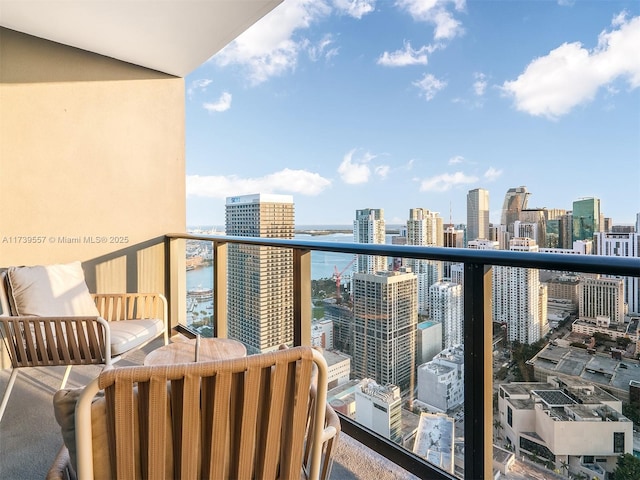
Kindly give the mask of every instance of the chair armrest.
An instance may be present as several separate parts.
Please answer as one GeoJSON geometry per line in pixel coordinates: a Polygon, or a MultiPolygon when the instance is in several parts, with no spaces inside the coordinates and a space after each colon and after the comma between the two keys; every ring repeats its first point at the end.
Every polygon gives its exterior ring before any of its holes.
{"type": "Polygon", "coordinates": [[[111,332],[107,321],[100,317],[46,317],[24,316],[0,317],[0,332],[12,363],[13,368],[24,367],[66,365],[111,364],[111,332]]]}

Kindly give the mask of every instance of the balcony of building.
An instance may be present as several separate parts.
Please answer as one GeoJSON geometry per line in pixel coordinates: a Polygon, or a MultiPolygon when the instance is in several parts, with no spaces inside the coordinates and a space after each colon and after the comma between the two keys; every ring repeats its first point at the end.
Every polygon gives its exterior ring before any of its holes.
{"type": "MultiPolygon", "coordinates": [[[[227,270],[226,253],[230,244],[268,245],[293,251],[292,275],[293,279],[294,345],[311,345],[311,257],[314,251],[328,251],[349,254],[368,254],[399,258],[414,258],[464,263],[464,399],[462,408],[455,416],[457,426],[453,459],[449,471],[412,452],[409,443],[402,445],[364,428],[347,415],[341,415],[343,433],[332,478],[369,478],[373,470],[379,478],[491,478],[498,469],[494,463],[495,422],[494,417],[493,333],[490,308],[491,300],[491,273],[493,267],[507,265],[548,270],[624,275],[632,275],[638,272],[639,260],[571,256],[501,251],[475,251],[463,249],[385,245],[333,243],[223,236],[214,237],[183,234],[169,234],[82,262],[90,289],[95,291],[102,275],[124,276],[123,285],[133,286],[147,283],[150,276],[161,280],[156,284],[169,300],[172,326],[186,323],[185,243],[187,239],[210,242],[213,246],[213,331],[216,336],[227,337],[227,276],[232,274],[227,270]],[[105,273],[114,264],[125,268],[105,273]]],[[[2,467],[12,478],[42,476],[62,441],[53,416],[51,398],[62,371],[31,371],[19,382],[0,427],[2,438],[2,467]]],[[[538,465],[529,458],[521,461],[505,478],[523,478],[512,472],[542,470],[548,479],[556,475],[551,465],[538,465]]],[[[89,367],[77,371],[73,380],[76,385],[83,385],[97,372],[89,367]]],[[[140,363],[153,344],[126,359],[122,363],[140,363]]],[[[1,375],[0,388],[6,387],[7,371],[1,375]]]]}

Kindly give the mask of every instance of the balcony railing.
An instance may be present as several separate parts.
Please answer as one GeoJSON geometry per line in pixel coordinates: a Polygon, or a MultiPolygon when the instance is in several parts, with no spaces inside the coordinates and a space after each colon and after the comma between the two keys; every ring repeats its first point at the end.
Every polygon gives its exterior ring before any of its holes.
{"type": "MultiPolygon", "coordinates": [[[[227,337],[227,248],[229,244],[238,244],[287,248],[293,250],[294,302],[294,344],[299,345],[311,345],[311,251],[318,251],[442,261],[464,264],[464,323],[464,383],[465,387],[464,410],[464,478],[479,479],[492,477],[492,430],[493,426],[492,393],[493,370],[492,359],[491,266],[506,266],[630,277],[640,277],[640,258],[628,258],[505,251],[371,244],[365,244],[223,236],[177,234],[167,234],[165,246],[167,297],[174,298],[171,279],[177,274],[178,265],[182,265],[175,256],[180,249],[171,248],[173,242],[185,240],[209,241],[213,243],[214,329],[218,337],[227,337]]],[[[396,444],[372,432],[345,416],[340,415],[345,433],[420,478],[451,479],[455,477],[396,444]]]]}

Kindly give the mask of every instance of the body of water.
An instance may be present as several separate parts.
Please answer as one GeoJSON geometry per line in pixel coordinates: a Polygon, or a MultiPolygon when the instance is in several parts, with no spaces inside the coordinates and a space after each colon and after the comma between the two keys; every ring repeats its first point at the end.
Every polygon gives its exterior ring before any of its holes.
{"type": "MultiPolygon", "coordinates": [[[[332,278],[334,271],[334,266],[340,273],[348,266],[354,256],[350,254],[314,251],[311,258],[311,279],[332,278]]],[[[213,267],[202,267],[186,272],[187,290],[192,290],[198,288],[212,288],[213,284],[213,267]]],[[[353,242],[353,234],[349,233],[333,233],[335,234],[320,235],[296,234],[294,238],[302,240],[311,240],[327,242],[353,242]]],[[[349,272],[351,268],[350,266],[345,274],[349,272]]]]}

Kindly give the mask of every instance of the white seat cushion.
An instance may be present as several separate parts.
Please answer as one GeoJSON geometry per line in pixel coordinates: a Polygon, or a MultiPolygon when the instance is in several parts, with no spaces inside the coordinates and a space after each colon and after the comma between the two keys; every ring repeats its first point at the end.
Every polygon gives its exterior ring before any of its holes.
{"type": "Polygon", "coordinates": [[[138,319],[134,320],[128,320],[109,322],[111,337],[111,352],[113,356],[119,355],[139,346],[148,341],[156,337],[163,332],[164,324],[162,320],[158,319],[138,319]]]}
{"type": "Polygon", "coordinates": [[[19,267],[10,267],[7,272],[7,278],[9,286],[9,299],[13,315],[28,316],[49,316],[53,317],[66,316],[90,316],[94,317],[100,315],[86,285],[80,261],[67,264],[46,265],[19,267]]]}

